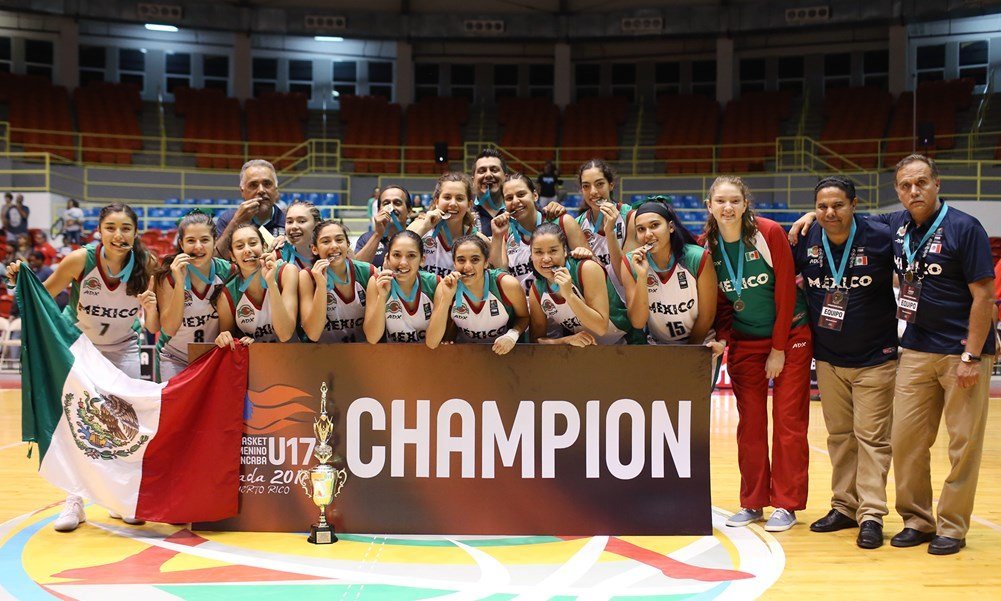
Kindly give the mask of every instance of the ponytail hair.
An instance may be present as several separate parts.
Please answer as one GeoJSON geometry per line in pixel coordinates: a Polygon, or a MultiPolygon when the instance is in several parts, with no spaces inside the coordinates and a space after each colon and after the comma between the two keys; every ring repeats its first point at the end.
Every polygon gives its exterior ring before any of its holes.
{"type": "Polygon", "coordinates": [[[689,244],[698,245],[697,239],[682,223],[680,218],[672,206],[663,195],[650,196],[637,210],[636,218],[641,214],[639,210],[648,205],[652,205],[655,210],[643,212],[657,212],[675,227],[670,239],[671,253],[677,262],[681,260],[684,252],[684,247],[689,244]]]}

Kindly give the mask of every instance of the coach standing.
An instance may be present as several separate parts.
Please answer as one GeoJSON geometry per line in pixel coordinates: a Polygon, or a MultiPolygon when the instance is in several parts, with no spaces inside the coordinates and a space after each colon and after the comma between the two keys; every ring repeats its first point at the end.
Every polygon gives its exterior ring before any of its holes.
{"type": "Polygon", "coordinates": [[[903,517],[905,528],[891,539],[892,546],[911,547],[930,540],[929,554],[952,555],[965,546],[979,474],[989,398],[989,386],[996,341],[991,325],[994,296],[992,258],[987,234],[978,220],[938,199],[941,181],[934,161],[916,153],[903,159],[896,165],[895,184],[899,200],[907,210],[883,216],[893,231],[896,268],[901,281],[897,315],[908,323],[901,340],[902,351],[896,383],[892,443],[898,513],[903,517]],[[932,510],[930,454],[943,414],[949,435],[948,453],[951,467],[939,497],[937,521],[932,510]]]}
{"type": "Polygon", "coordinates": [[[828,448],[832,464],[832,497],[830,513],[809,526],[813,532],[829,532],[861,526],[856,542],[860,548],[873,549],[883,545],[883,518],[887,513],[886,482],[891,460],[890,436],[898,341],[895,326],[895,304],[892,286],[893,268],[892,232],[886,225],[856,216],[857,199],[854,184],[845,178],[836,176],[822,179],[815,188],[816,222],[794,248],[795,269],[803,276],[808,302],[823,414],[828,431],[828,448]]]}
{"type": "Polygon", "coordinates": [[[215,250],[217,255],[224,258],[230,258],[230,240],[235,227],[248,221],[264,228],[274,236],[284,235],[284,214],[276,205],[279,197],[279,192],[275,167],[269,162],[262,159],[252,159],[244,164],[241,170],[240,179],[241,204],[235,209],[230,209],[224,212],[215,220],[216,236],[215,250]]]}

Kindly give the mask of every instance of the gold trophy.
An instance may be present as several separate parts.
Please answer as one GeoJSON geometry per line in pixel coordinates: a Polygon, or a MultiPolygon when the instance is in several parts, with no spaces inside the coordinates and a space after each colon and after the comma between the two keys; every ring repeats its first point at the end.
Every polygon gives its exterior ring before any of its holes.
{"type": "MultiPolygon", "coordinates": [[[[326,407],[328,387],[325,381],[321,386],[321,395],[320,416],[314,420],[314,431],[317,443],[313,454],[320,463],[309,470],[309,479],[312,488],[311,497],[320,510],[319,522],[311,526],[308,542],[315,544],[330,544],[338,541],[333,526],[326,521],[326,508],[340,492],[347,478],[347,472],[345,468],[336,469],[328,463],[333,455],[333,448],[328,444],[333,428],[333,423],[329,418],[326,407]]],[[[307,488],[303,482],[303,489],[307,488]]]]}

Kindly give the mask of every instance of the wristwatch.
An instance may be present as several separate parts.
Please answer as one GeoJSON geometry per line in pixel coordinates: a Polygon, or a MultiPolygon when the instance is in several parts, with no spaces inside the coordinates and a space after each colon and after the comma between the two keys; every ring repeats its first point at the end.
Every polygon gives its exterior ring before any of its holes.
{"type": "Polygon", "coordinates": [[[963,352],[960,357],[961,361],[964,363],[978,363],[981,361],[981,357],[979,355],[975,355],[969,352],[963,352]]]}

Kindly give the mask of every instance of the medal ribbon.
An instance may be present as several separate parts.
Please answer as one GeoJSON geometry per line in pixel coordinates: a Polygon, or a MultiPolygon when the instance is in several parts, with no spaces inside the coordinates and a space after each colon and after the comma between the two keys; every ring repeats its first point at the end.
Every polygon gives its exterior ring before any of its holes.
{"type": "Polygon", "coordinates": [[[214,259],[210,261],[210,271],[208,276],[203,275],[198,269],[193,266],[189,266],[186,270],[185,285],[185,290],[191,290],[191,274],[194,273],[197,278],[204,283],[211,285],[216,275],[216,265],[214,259]]]}
{"type": "Polygon", "coordinates": [[[490,210],[497,212],[501,210],[500,206],[496,205],[491,194],[489,190],[487,190],[484,195],[476,199],[473,203],[477,206],[486,206],[490,210]]]}
{"type": "MultiPolygon", "coordinates": [[[[527,240],[531,238],[531,233],[526,230],[516,219],[510,217],[509,222],[511,227],[521,236],[522,240],[527,240]]],[[[542,221],[542,214],[536,211],[535,227],[538,227],[542,221]]]]}
{"type": "Polygon", "coordinates": [[[851,253],[852,244],[856,233],[857,226],[853,218],[851,227],[839,265],[835,269],[835,264],[826,231],[822,230],[821,234],[823,247],[833,278],[833,287],[840,287],[843,280],[846,268],[848,264],[851,253]]]}
{"type": "Polygon", "coordinates": [[[481,303],[485,300],[489,293],[489,282],[488,275],[485,271],[483,275],[484,281],[484,287],[482,295],[478,297],[473,294],[461,279],[458,283],[457,290],[457,296],[456,307],[462,307],[466,298],[472,303],[481,303]]]}
{"type": "Polygon", "coordinates": [[[130,249],[129,258],[122,270],[117,274],[112,273],[107,261],[109,261],[105,253],[105,248],[102,243],[101,250],[101,254],[106,266],[109,278],[118,279],[121,281],[128,281],[134,268],[135,260],[135,252],[130,249]]]}
{"type": "MultiPolygon", "coordinates": [[[[653,257],[651,253],[647,252],[646,255],[647,260],[656,273],[661,273],[668,272],[674,267],[675,263],[675,258],[673,254],[671,254],[668,264],[665,268],[661,268],[656,262],[653,257]]],[[[741,263],[741,267],[743,266],[741,263]]]]}
{"type": "Polygon", "coordinates": [[[287,243],[281,247],[281,259],[287,263],[291,263],[295,261],[299,263],[304,267],[309,267],[312,263],[312,259],[308,258],[304,255],[299,253],[297,249],[290,243],[287,243]]]}
{"type": "Polygon", "coordinates": [[[745,246],[743,238],[740,238],[738,246],[738,265],[736,275],[734,271],[732,264],[724,246],[724,241],[721,234],[718,234],[718,245],[722,258],[735,292],[739,300],[742,292],[743,276],[745,257],[745,246]]]}
{"type": "Polygon", "coordinates": [[[346,275],[343,280],[337,275],[332,266],[328,267],[326,271],[327,287],[328,290],[332,290],[336,284],[344,285],[350,283],[350,273],[353,266],[349,258],[345,260],[346,270],[346,275]]]}
{"type": "Polygon", "coordinates": [[[238,288],[241,293],[245,293],[246,291],[255,279],[259,279],[261,283],[262,288],[267,289],[267,284],[262,274],[260,269],[257,269],[248,276],[245,280],[241,282],[238,288]]]}
{"type": "Polygon", "coordinates": [[[910,230],[905,231],[903,242],[903,249],[908,262],[908,270],[913,266],[919,250],[924,247],[941,224],[948,210],[948,205],[942,200],[942,206],[938,216],[921,239],[919,245],[912,250],[910,243],[910,230]]]}
{"type": "Polygon", "coordinates": [[[391,283],[391,297],[399,298],[404,304],[412,304],[416,297],[420,288],[419,276],[414,282],[413,289],[409,295],[404,294],[401,287],[395,279],[391,283]]]}

